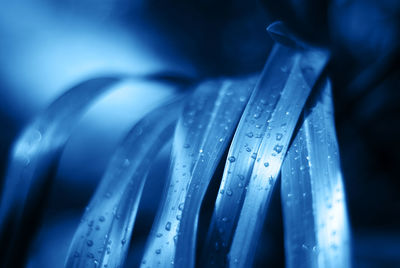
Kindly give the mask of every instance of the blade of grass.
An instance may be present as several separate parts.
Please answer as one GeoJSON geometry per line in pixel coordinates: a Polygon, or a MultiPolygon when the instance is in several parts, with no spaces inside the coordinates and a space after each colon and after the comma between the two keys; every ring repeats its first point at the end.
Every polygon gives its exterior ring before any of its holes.
{"type": "Polygon", "coordinates": [[[202,261],[206,266],[223,266],[228,264],[240,267],[251,267],[253,256],[264,220],[267,206],[273,187],[280,170],[281,163],[299,116],[315,82],[326,63],[328,58],[327,54],[321,51],[313,50],[304,50],[276,45],[268,60],[261,77],[245,111],[236,133],[229,152],[229,157],[233,157],[239,161],[227,161],[209,232],[204,249],[202,261]],[[227,255],[229,251],[230,261],[227,255]]]}
{"type": "Polygon", "coordinates": [[[95,98],[107,90],[121,78],[115,77],[97,78],[86,81],[72,88],[55,101],[24,130],[12,149],[8,171],[5,178],[0,210],[0,230],[1,252],[9,258],[2,258],[1,264],[7,267],[22,265],[24,252],[30,239],[30,234],[37,224],[33,221],[39,219],[38,214],[43,198],[46,194],[49,180],[54,169],[61,151],[71,133],[72,128],[82,113],[95,98]]]}
{"type": "Polygon", "coordinates": [[[191,79],[185,79],[174,73],[156,73],[147,75],[121,75],[91,79],[81,83],[69,90],[57,99],[44,111],[35,118],[25,129],[14,145],[11,153],[0,206],[0,251],[9,258],[1,258],[0,265],[17,267],[22,266],[25,259],[24,255],[40,218],[41,208],[51,183],[52,173],[56,171],[59,157],[75,125],[91,103],[102,94],[111,89],[113,85],[125,78],[159,81],[170,83],[185,85],[189,83],[191,79]]]}
{"type": "Polygon", "coordinates": [[[329,81],[325,80],[313,99],[311,99],[305,110],[304,120],[289,150],[282,167],[282,174],[281,195],[284,220],[286,263],[288,267],[350,267],[350,233],[339,156],[334,124],[331,88],[329,81]]]}
{"type": "Polygon", "coordinates": [[[196,233],[200,207],[209,183],[222,155],[227,147],[253,88],[251,78],[246,78],[242,80],[215,80],[202,83],[196,90],[187,104],[181,117],[178,122],[173,143],[173,155],[167,187],[147,244],[142,263],[143,267],[168,267],[172,265],[179,267],[193,267],[195,258],[196,233]]]}
{"type": "Polygon", "coordinates": [[[100,183],[85,212],[72,241],[65,265],[67,267],[122,267],[127,253],[141,195],[149,170],[156,155],[172,136],[177,119],[181,111],[181,98],[154,110],[133,127],[114,155],[100,183]]]}
{"type": "Polygon", "coordinates": [[[227,161],[218,196],[216,202],[213,216],[202,258],[203,265],[212,266],[224,266],[228,264],[236,266],[251,266],[252,257],[264,219],[258,215],[269,200],[273,185],[279,173],[281,163],[300,113],[313,85],[328,59],[327,54],[320,51],[312,50],[305,51],[276,44],[269,58],[259,81],[242,117],[229,151],[229,156],[234,158],[238,161],[227,161]],[[227,255],[230,249],[231,261],[229,261],[227,255]]]}

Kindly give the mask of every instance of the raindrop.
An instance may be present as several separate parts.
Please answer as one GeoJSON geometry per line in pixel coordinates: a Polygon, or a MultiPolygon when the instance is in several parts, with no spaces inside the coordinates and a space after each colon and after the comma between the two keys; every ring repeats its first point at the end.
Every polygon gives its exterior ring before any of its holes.
{"type": "Polygon", "coordinates": [[[89,247],[93,246],[93,241],[91,240],[87,240],[87,244],[89,247]]]}
{"type": "Polygon", "coordinates": [[[254,137],[253,136],[253,132],[248,132],[246,135],[250,138],[254,137]]]}
{"type": "Polygon", "coordinates": [[[230,196],[233,194],[232,190],[230,189],[229,188],[226,192],[227,195],[230,196]]]}
{"type": "Polygon", "coordinates": [[[171,229],[171,222],[167,222],[165,226],[165,229],[168,231],[172,230],[171,229]]]}
{"type": "Polygon", "coordinates": [[[276,140],[278,141],[282,139],[283,135],[282,133],[277,133],[276,136],[276,140]]]}
{"type": "Polygon", "coordinates": [[[269,165],[268,161],[267,163],[266,161],[264,164],[265,167],[268,167],[269,165]]]}
{"type": "Polygon", "coordinates": [[[274,150],[274,151],[278,153],[278,154],[281,153],[282,149],[283,151],[283,145],[275,145],[274,150]]]}
{"type": "Polygon", "coordinates": [[[255,153],[254,152],[251,156],[251,158],[256,159],[257,158],[257,154],[255,153]]]}
{"type": "Polygon", "coordinates": [[[100,216],[99,219],[100,222],[104,222],[105,221],[105,217],[104,216],[100,216]]]}
{"type": "Polygon", "coordinates": [[[155,252],[156,254],[160,254],[161,253],[161,249],[157,249],[155,252]]]}
{"type": "Polygon", "coordinates": [[[180,203],[178,207],[178,209],[182,211],[184,207],[184,203],[180,203]]]}
{"type": "Polygon", "coordinates": [[[231,156],[227,159],[231,162],[235,162],[236,158],[233,156],[231,156]]]}

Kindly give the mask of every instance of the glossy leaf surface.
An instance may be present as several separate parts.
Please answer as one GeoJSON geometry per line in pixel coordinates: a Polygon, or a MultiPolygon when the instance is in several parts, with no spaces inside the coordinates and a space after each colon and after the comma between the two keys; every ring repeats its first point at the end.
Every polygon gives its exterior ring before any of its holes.
{"type": "Polygon", "coordinates": [[[151,233],[148,242],[142,263],[143,267],[168,267],[172,265],[179,267],[192,267],[194,263],[197,225],[201,203],[211,179],[220,159],[229,143],[241,115],[253,88],[252,79],[246,78],[242,80],[213,80],[201,84],[188,101],[178,122],[173,143],[173,153],[170,173],[166,191],[151,233]]]}
{"type": "Polygon", "coordinates": [[[307,106],[304,113],[304,120],[292,143],[284,162],[281,175],[282,180],[281,193],[284,220],[286,261],[287,267],[350,267],[350,235],[343,181],[340,165],[338,147],[334,125],[331,87],[329,81],[325,80],[307,106]]]}
{"type": "Polygon", "coordinates": [[[328,58],[326,53],[314,50],[300,50],[279,45],[276,45],[268,60],[260,79],[241,120],[230,149],[220,189],[219,195],[217,199],[211,227],[203,256],[208,265],[214,265],[219,266],[229,264],[235,266],[250,266],[264,220],[268,203],[273,186],[279,173],[281,164],[299,116],[315,82],[323,68],[328,58]],[[229,250],[230,260],[226,259],[229,250]],[[236,158],[238,161],[229,161],[236,158]]]}

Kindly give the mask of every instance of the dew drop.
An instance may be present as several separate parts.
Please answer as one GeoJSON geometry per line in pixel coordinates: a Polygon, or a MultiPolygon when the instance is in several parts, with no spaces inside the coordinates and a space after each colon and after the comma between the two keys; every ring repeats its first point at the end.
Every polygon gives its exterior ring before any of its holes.
{"type": "Polygon", "coordinates": [[[171,229],[171,222],[167,222],[165,226],[165,229],[168,231],[172,230],[171,229]]]}
{"type": "Polygon", "coordinates": [[[279,152],[280,154],[283,149],[283,145],[275,145],[274,150],[275,152],[279,154],[279,152]]]}
{"type": "Polygon", "coordinates": [[[229,161],[233,163],[234,161],[235,163],[236,158],[234,156],[230,156],[228,159],[229,161]]]}

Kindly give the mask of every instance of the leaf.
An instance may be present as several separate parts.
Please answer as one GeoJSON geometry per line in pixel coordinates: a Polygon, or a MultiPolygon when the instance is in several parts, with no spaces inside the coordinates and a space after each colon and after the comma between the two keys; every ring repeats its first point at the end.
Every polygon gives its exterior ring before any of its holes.
{"type": "Polygon", "coordinates": [[[283,164],[281,178],[282,178],[281,191],[285,236],[286,263],[288,267],[338,267],[350,267],[350,233],[339,156],[334,123],[330,80],[325,79],[323,83],[318,90],[316,95],[308,105],[305,110],[304,120],[301,127],[297,133],[283,164]]]}
{"type": "Polygon", "coordinates": [[[56,170],[60,154],[79,119],[89,106],[99,96],[112,88],[111,86],[125,78],[160,81],[170,83],[185,85],[191,81],[173,73],[160,73],[138,75],[95,78],[85,81],[70,89],[56,100],[29,125],[25,129],[14,145],[11,154],[0,206],[0,232],[1,250],[7,258],[0,259],[0,264],[7,266],[18,266],[14,263],[23,263],[25,253],[32,235],[40,218],[41,209],[48,192],[53,174],[56,170]]]}
{"type": "Polygon", "coordinates": [[[315,82],[328,59],[327,53],[316,50],[301,50],[279,45],[275,45],[253,94],[241,119],[229,152],[212,220],[202,258],[203,266],[224,266],[228,263],[236,267],[251,267],[259,235],[266,216],[269,200],[291,137],[300,114],[315,82]],[[229,251],[229,257],[229,261],[227,255],[229,251]]]}
{"type": "Polygon", "coordinates": [[[9,258],[3,258],[0,264],[14,266],[18,263],[23,262],[23,255],[31,234],[37,224],[33,220],[38,220],[38,215],[42,201],[47,192],[51,174],[55,169],[60,153],[72,131],[72,127],[76,124],[78,119],[88,106],[98,96],[107,90],[121,79],[116,77],[105,77],[92,79],[79,84],[68,91],[55,101],[24,130],[14,145],[11,153],[9,165],[5,180],[1,202],[0,213],[0,230],[1,252],[9,258]]]}
{"type": "Polygon", "coordinates": [[[145,252],[142,262],[142,266],[151,267],[168,267],[172,264],[177,267],[193,267],[195,258],[196,233],[200,207],[209,183],[220,160],[229,143],[252,89],[252,78],[246,78],[241,80],[213,80],[202,83],[195,91],[188,102],[181,117],[178,122],[174,137],[172,161],[166,189],[163,196],[161,205],[146,246],[145,252]]]}
{"type": "Polygon", "coordinates": [[[98,187],[87,208],[75,234],[66,261],[66,267],[122,267],[127,254],[139,203],[146,178],[155,157],[172,136],[175,125],[181,110],[181,97],[155,110],[146,116],[133,127],[114,155],[98,187]]]}

